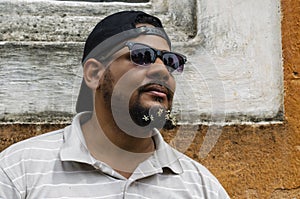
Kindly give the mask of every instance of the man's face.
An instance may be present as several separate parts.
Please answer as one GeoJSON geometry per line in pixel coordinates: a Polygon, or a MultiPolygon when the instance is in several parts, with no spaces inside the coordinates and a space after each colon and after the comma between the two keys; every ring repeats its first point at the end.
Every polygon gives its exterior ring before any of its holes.
{"type": "MultiPolygon", "coordinates": [[[[160,58],[156,59],[155,63],[145,66],[139,66],[131,62],[128,46],[119,51],[114,55],[115,59],[108,65],[102,77],[99,82],[99,86],[96,92],[95,106],[97,111],[97,106],[101,106],[96,98],[101,97],[103,100],[106,108],[110,108],[115,117],[120,117],[122,120],[128,116],[127,112],[135,124],[142,126],[148,125],[151,120],[160,119],[160,120],[165,118],[158,113],[163,110],[170,110],[172,105],[173,97],[175,89],[175,81],[173,77],[167,69],[160,58]]],[[[145,44],[157,50],[170,50],[166,41],[160,37],[152,35],[143,35],[129,41],[145,44]]]]}

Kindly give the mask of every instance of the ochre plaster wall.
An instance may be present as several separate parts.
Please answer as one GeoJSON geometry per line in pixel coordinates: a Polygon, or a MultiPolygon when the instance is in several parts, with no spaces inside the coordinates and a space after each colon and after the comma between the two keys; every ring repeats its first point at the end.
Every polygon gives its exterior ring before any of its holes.
{"type": "MultiPolygon", "coordinates": [[[[186,153],[187,155],[200,162],[212,171],[224,186],[232,198],[272,198],[276,199],[289,198],[300,198],[300,89],[300,0],[282,0],[282,39],[284,71],[284,100],[285,118],[283,124],[259,125],[236,125],[226,126],[222,129],[222,133],[215,146],[205,159],[199,157],[199,150],[208,128],[207,126],[199,126],[196,137],[186,153]]],[[[0,126],[0,151],[12,144],[21,140],[56,129],[62,128],[66,125],[52,125],[48,124],[40,125],[25,125],[17,124],[11,125],[7,124],[0,126]]],[[[168,142],[176,133],[176,128],[175,130],[163,132],[163,135],[168,142]]]]}

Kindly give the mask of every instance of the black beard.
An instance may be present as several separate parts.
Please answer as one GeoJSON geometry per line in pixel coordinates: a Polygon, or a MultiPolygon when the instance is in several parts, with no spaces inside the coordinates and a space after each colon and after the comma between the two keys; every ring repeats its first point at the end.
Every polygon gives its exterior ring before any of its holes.
{"type": "Polygon", "coordinates": [[[99,84],[98,88],[96,89],[101,92],[102,92],[102,96],[104,100],[105,105],[111,109],[111,99],[113,90],[114,80],[111,73],[110,69],[106,69],[103,75],[104,77],[104,79],[103,84],[99,84]]]}
{"type": "Polygon", "coordinates": [[[138,125],[142,127],[146,127],[146,125],[148,129],[151,130],[154,128],[161,129],[163,128],[166,122],[166,109],[162,106],[154,106],[150,108],[143,107],[139,102],[135,102],[130,108],[129,106],[129,112],[132,120],[138,125]]]}
{"type": "MultiPolygon", "coordinates": [[[[167,112],[166,108],[162,106],[158,106],[158,105],[150,108],[142,106],[139,101],[139,98],[137,101],[133,103],[129,109],[129,113],[133,122],[139,126],[142,127],[146,127],[146,125],[149,131],[153,129],[153,128],[162,129],[162,128],[167,129],[171,129],[175,127],[170,120],[166,120],[166,116],[167,112]],[[144,118],[148,118],[148,120],[146,119],[144,118]]],[[[97,90],[101,92],[104,100],[105,105],[112,111],[111,103],[111,99],[114,86],[114,80],[112,76],[111,72],[108,68],[104,73],[104,80],[102,86],[100,83],[97,89],[97,90]]]]}

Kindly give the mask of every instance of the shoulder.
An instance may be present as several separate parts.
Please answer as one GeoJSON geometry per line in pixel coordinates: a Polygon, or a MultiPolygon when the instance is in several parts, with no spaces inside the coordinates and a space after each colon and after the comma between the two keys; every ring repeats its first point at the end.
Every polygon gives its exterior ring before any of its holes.
{"type": "Polygon", "coordinates": [[[58,130],[47,133],[27,139],[14,144],[10,146],[4,150],[0,153],[0,165],[1,167],[5,163],[9,165],[27,157],[29,158],[31,156],[35,154],[37,154],[41,155],[48,152],[54,151],[59,148],[60,148],[60,146],[63,142],[63,135],[64,129],[59,129],[61,130],[58,130]]]}
{"type": "Polygon", "coordinates": [[[185,155],[181,155],[179,159],[178,160],[180,163],[182,167],[183,171],[186,175],[191,175],[200,177],[204,180],[212,181],[217,183],[218,181],[210,171],[204,166],[200,163],[196,161],[185,155]]]}
{"type": "Polygon", "coordinates": [[[27,175],[34,173],[41,173],[43,169],[48,169],[53,168],[53,165],[58,158],[60,148],[63,142],[63,135],[64,129],[51,132],[31,138],[22,141],[12,145],[0,153],[0,177],[1,175],[0,184],[1,186],[10,187],[17,190],[21,193],[25,193],[27,181],[27,175]]]}
{"type": "Polygon", "coordinates": [[[204,166],[198,162],[185,155],[182,155],[178,160],[180,163],[182,167],[183,172],[182,172],[181,176],[184,180],[186,182],[189,184],[193,184],[197,185],[197,188],[199,192],[206,192],[206,193],[211,196],[206,198],[229,198],[229,197],[225,190],[217,178],[204,166]]]}

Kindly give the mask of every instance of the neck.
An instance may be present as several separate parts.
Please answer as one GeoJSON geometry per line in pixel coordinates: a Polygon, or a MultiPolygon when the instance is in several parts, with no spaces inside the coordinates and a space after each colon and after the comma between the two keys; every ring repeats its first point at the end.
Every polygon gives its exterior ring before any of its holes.
{"type": "MultiPolygon", "coordinates": [[[[93,114],[92,118],[82,126],[83,133],[89,150],[92,155],[97,159],[104,162],[120,173],[124,170],[127,174],[122,176],[128,177],[128,172],[129,173],[132,173],[137,166],[139,164],[153,154],[155,147],[153,139],[151,137],[141,138],[137,138],[127,134],[118,128],[112,120],[108,120],[107,117],[100,118],[98,119],[96,114],[93,114]]],[[[102,111],[101,115],[106,115],[102,111]]]]}

